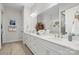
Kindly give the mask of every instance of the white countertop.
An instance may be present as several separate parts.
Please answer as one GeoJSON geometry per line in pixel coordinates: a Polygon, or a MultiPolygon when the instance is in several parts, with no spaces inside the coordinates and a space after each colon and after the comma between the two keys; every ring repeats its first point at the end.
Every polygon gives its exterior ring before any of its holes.
{"type": "Polygon", "coordinates": [[[70,41],[72,42],[68,41],[68,39],[64,38],[62,38],[54,37],[53,34],[47,35],[39,35],[32,33],[25,33],[39,38],[52,42],[53,43],[55,43],[59,45],[67,47],[75,50],[79,50],[79,41],[75,40],[70,41]]]}

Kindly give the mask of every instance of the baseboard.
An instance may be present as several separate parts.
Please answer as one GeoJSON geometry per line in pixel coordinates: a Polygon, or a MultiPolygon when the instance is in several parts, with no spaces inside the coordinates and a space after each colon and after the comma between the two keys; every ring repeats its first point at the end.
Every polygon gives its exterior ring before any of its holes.
{"type": "Polygon", "coordinates": [[[14,40],[10,41],[3,41],[3,45],[5,43],[9,43],[14,42],[21,41],[23,40],[14,40]]]}

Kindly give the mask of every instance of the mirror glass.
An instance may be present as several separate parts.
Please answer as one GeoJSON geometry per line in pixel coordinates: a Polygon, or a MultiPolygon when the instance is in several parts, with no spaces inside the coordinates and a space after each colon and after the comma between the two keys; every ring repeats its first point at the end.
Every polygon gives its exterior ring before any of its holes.
{"type": "Polygon", "coordinates": [[[40,22],[44,24],[45,28],[46,31],[47,29],[50,33],[55,34],[59,34],[59,10],[58,5],[57,5],[53,7],[48,9],[42,13],[37,16],[37,22],[40,23],[40,22]]]}

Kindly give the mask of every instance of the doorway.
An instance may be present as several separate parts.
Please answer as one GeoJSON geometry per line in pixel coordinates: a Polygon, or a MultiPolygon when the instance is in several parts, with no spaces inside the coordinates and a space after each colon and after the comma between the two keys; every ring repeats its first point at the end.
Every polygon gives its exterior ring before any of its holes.
{"type": "Polygon", "coordinates": [[[1,44],[2,46],[3,38],[3,25],[1,23],[1,44]]]}
{"type": "Polygon", "coordinates": [[[3,10],[1,13],[1,46],[3,43],[3,10]]]}

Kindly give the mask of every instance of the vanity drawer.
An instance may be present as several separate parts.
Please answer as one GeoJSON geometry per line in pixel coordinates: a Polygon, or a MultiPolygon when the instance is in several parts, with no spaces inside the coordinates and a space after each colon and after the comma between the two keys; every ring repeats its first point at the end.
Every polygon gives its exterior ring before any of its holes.
{"type": "Polygon", "coordinates": [[[61,54],[53,49],[49,49],[51,48],[47,49],[46,50],[46,55],[61,55],[61,54]]]}
{"type": "MultiPolygon", "coordinates": [[[[43,39],[33,36],[29,35],[27,35],[27,39],[26,43],[28,46],[33,52],[34,53],[38,55],[70,55],[75,54],[75,51],[71,49],[57,44],[43,39]]],[[[54,40],[55,40],[55,39],[54,38],[54,40]]]]}
{"type": "Polygon", "coordinates": [[[65,56],[65,54],[70,55],[75,53],[75,51],[71,49],[57,44],[52,42],[47,41],[43,39],[37,38],[37,41],[47,49],[51,51],[55,51],[60,54],[64,54],[65,56]]]}

